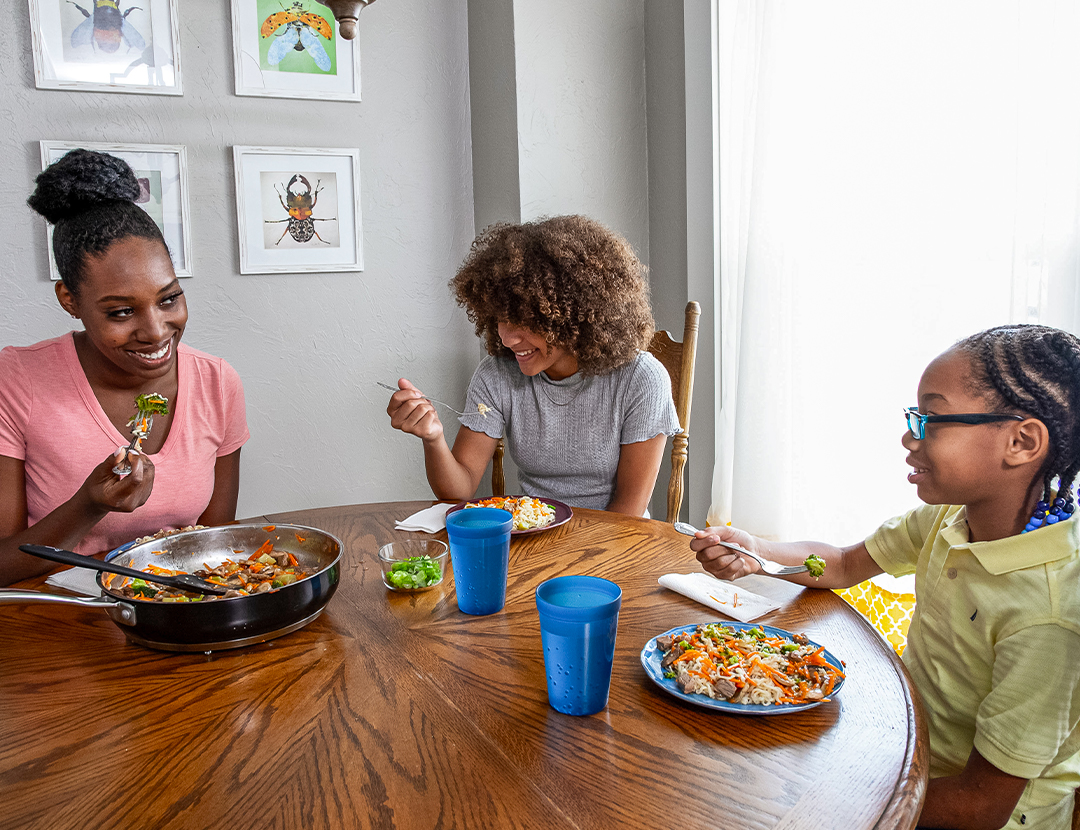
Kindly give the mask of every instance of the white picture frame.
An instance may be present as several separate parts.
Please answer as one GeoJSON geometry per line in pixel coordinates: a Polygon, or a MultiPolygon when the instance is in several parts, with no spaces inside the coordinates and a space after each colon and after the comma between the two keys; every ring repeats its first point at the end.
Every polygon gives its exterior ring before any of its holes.
{"type": "Polygon", "coordinates": [[[182,95],[182,77],[176,0],[118,0],[115,8],[110,4],[99,5],[92,0],[29,0],[36,88],[43,89],[171,95],[182,95]]]}
{"type": "Polygon", "coordinates": [[[234,146],[240,268],[241,274],[310,273],[363,270],[359,151],[355,148],[313,148],[234,146]]]}
{"type": "Polygon", "coordinates": [[[344,101],[361,101],[359,42],[340,37],[334,16],[327,7],[312,0],[231,0],[235,88],[236,95],[344,101]]]}
{"type": "MultiPolygon", "coordinates": [[[[184,145],[122,144],[41,140],[40,145],[42,169],[57,161],[73,149],[84,149],[108,153],[124,160],[132,167],[143,188],[143,196],[138,204],[150,215],[161,230],[172,259],[176,276],[185,278],[193,275],[191,254],[186,151],[184,145]]],[[[50,276],[54,281],[60,278],[52,252],[53,225],[49,225],[47,235],[50,276]]]]}

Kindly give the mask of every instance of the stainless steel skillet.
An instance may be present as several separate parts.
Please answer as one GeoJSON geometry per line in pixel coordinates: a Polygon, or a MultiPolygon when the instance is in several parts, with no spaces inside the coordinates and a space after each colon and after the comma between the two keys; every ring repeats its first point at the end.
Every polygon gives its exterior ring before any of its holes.
{"type": "Polygon", "coordinates": [[[281,636],[308,624],[320,614],[336,590],[340,575],[341,541],[320,529],[297,525],[239,524],[184,532],[138,544],[125,545],[105,557],[109,561],[139,570],[150,564],[165,568],[190,572],[206,565],[215,566],[225,559],[241,559],[255,552],[267,540],[273,541],[275,551],[289,551],[311,576],[270,592],[243,597],[190,603],[127,599],[109,590],[110,585],[120,588],[126,578],[105,574],[97,575],[103,596],[92,598],[73,597],[36,591],[0,589],[0,604],[48,602],[103,609],[131,641],[147,647],[178,651],[214,651],[246,646],[281,636]]]}

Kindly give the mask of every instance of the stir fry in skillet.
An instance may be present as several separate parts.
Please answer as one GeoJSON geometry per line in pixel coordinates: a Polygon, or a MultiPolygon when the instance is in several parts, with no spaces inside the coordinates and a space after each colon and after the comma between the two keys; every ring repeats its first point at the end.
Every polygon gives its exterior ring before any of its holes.
{"type": "MultiPolygon", "coordinates": [[[[309,574],[302,569],[292,553],[273,550],[273,541],[267,540],[258,550],[246,559],[227,559],[216,567],[194,570],[194,575],[207,581],[225,586],[229,589],[223,597],[196,594],[138,579],[133,580],[119,588],[109,589],[127,598],[168,602],[202,602],[248,596],[272,591],[305,578],[309,574]]],[[[150,565],[143,569],[150,575],[174,575],[183,572],[150,565]]]]}

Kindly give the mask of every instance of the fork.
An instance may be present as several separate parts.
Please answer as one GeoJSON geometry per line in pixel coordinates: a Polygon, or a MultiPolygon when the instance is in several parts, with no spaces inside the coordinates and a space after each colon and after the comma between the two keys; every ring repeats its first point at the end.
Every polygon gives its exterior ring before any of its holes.
{"type": "Polygon", "coordinates": [[[145,440],[148,436],[153,424],[153,414],[147,414],[144,419],[145,429],[133,428],[132,438],[128,446],[124,448],[124,458],[113,467],[113,473],[122,477],[130,474],[132,468],[129,458],[131,452],[139,449],[142,440],[145,440]]]}
{"type": "MultiPolygon", "coordinates": [[[[463,416],[469,414],[458,410],[449,404],[439,400],[424,396],[424,399],[434,404],[439,404],[449,409],[456,414],[463,416]]],[[[401,391],[397,387],[391,386],[381,382],[377,382],[377,385],[393,392],[401,391]]]]}
{"type": "MultiPolygon", "coordinates": [[[[734,543],[716,539],[717,544],[730,549],[755,560],[760,566],[762,571],[767,574],[777,576],[791,575],[809,571],[805,565],[793,566],[786,566],[764,558],[753,552],[734,543]]],[[[674,527],[676,531],[688,536],[695,536],[699,529],[689,524],[681,522],[675,522],[674,527]]]]}

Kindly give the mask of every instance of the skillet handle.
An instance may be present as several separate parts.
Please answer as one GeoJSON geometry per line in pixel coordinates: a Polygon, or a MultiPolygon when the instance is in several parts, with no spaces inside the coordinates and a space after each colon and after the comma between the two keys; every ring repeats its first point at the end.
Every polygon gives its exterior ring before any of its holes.
{"type": "Polygon", "coordinates": [[[141,579],[147,577],[146,573],[111,562],[107,563],[92,557],[78,554],[62,549],[44,545],[25,544],[18,547],[21,551],[35,556],[64,564],[141,579]]]}
{"type": "Polygon", "coordinates": [[[108,607],[119,604],[118,600],[104,596],[92,597],[83,597],[67,596],[51,593],[19,589],[0,589],[0,605],[13,604],[42,603],[71,604],[97,608],[108,607]]]}
{"type": "Polygon", "coordinates": [[[127,626],[134,626],[136,622],[136,611],[133,605],[108,596],[88,597],[67,596],[43,592],[20,589],[0,589],[0,606],[11,604],[26,604],[41,603],[73,605],[89,608],[103,608],[116,623],[127,626]]]}

